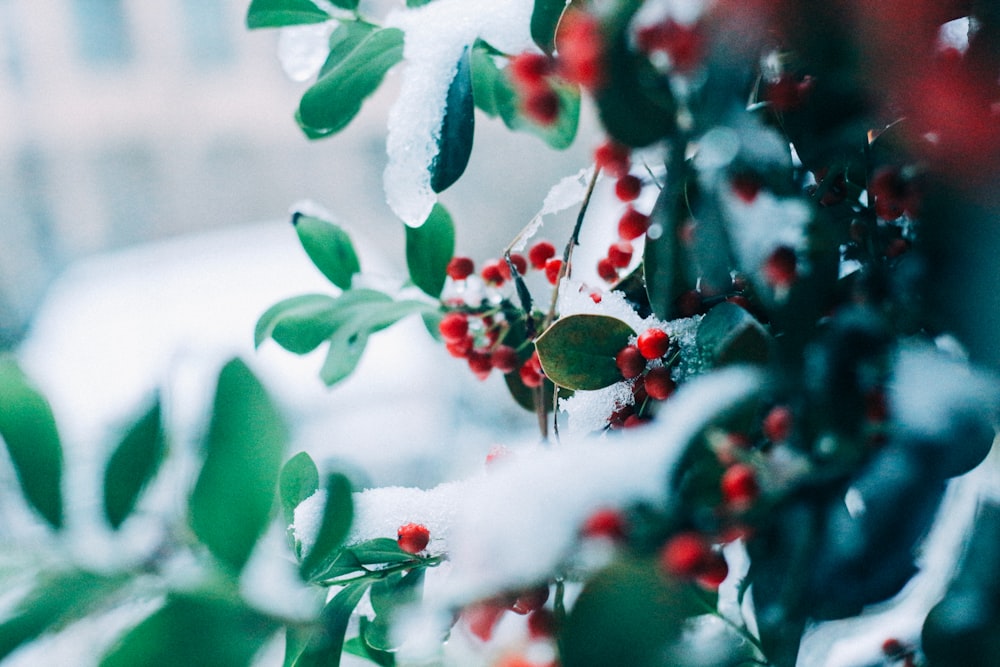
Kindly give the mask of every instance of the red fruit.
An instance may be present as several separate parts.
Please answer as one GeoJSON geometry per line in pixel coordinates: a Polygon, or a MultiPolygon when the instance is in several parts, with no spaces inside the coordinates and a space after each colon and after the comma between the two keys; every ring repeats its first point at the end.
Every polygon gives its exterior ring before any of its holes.
{"type": "Polygon", "coordinates": [[[489,375],[492,368],[491,356],[490,353],[482,350],[474,350],[469,353],[467,358],[470,369],[479,380],[485,380],[489,375]]]}
{"type": "Polygon", "coordinates": [[[559,278],[559,274],[561,273],[563,264],[562,260],[557,258],[550,258],[546,263],[544,267],[544,271],[547,279],[550,284],[555,285],[559,278]]]}
{"type": "Polygon", "coordinates": [[[895,238],[890,241],[886,249],[886,257],[890,259],[898,257],[906,252],[910,248],[910,244],[906,239],[900,238],[895,238]]]}
{"type": "Polygon", "coordinates": [[[493,261],[486,264],[482,269],[481,276],[486,283],[495,286],[500,286],[506,281],[509,276],[509,270],[504,261],[493,261]]]}
{"type": "Polygon", "coordinates": [[[540,86],[545,84],[545,78],[553,72],[554,63],[548,56],[536,53],[526,52],[514,57],[510,63],[510,72],[513,82],[521,88],[526,89],[540,86]]]}
{"type": "Polygon", "coordinates": [[[492,638],[493,630],[506,608],[495,601],[488,600],[465,607],[461,613],[461,617],[465,622],[472,634],[485,642],[492,638]]]}
{"type": "Polygon", "coordinates": [[[630,202],[638,198],[642,188],[642,182],[640,178],[634,175],[629,174],[621,177],[616,181],[615,188],[616,197],[623,202],[630,202]]]}
{"type": "Polygon", "coordinates": [[[736,174],[731,180],[730,184],[733,191],[744,203],[751,204],[756,198],[762,186],[762,184],[756,176],[748,174],[736,174]]]}
{"type": "Polygon", "coordinates": [[[709,544],[700,534],[693,532],[684,532],[676,535],[669,539],[661,549],[659,555],[659,564],[662,569],[669,574],[683,578],[692,578],[698,574],[711,556],[711,549],[709,544]]]}
{"type": "Polygon", "coordinates": [[[453,356],[457,358],[467,358],[471,352],[474,346],[474,339],[472,335],[468,335],[457,341],[448,341],[445,346],[447,351],[453,356]]]}
{"type": "Polygon", "coordinates": [[[626,532],[626,522],[624,517],[617,509],[606,508],[596,510],[586,520],[581,528],[582,535],[589,538],[603,538],[618,541],[624,539],[626,532]]]}
{"type": "Polygon", "coordinates": [[[898,659],[904,656],[908,651],[904,644],[897,639],[893,638],[887,638],[882,645],[882,651],[885,656],[898,659]]]}
{"type": "Polygon", "coordinates": [[[447,343],[455,343],[462,340],[467,336],[469,329],[469,323],[468,318],[464,313],[452,312],[444,316],[440,322],[438,327],[442,337],[447,343]]]}
{"type": "Polygon", "coordinates": [[[784,442],[788,437],[791,430],[792,422],[792,411],[786,406],[774,406],[764,418],[762,426],[765,437],[773,443],[784,442]]]}
{"type": "Polygon", "coordinates": [[[765,280],[774,287],[787,287],[794,282],[797,276],[797,258],[794,250],[787,246],[779,246],[767,259],[762,267],[765,280]]]}
{"type": "Polygon", "coordinates": [[[668,334],[660,328],[651,328],[638,335],[637,346],[642,356],[649,360],[657,359],[665,355],[670,345],[670,339],[668,334]]]}
{"type": "Polygon", "coordinates": [[[599,259],[597,266],[597,272],[600,278],[610,283],[618,279],[618,273],[616,268],[612,262],[607,258],[599,259]]]}
{"type": "Polygon", "coordinates": [[[539,125],[548,126],[554,124],[558,119],[561,107],[560,98],[554,90],[546,88],[531,90],[522,101],[522,111],[524,115],[539,125]]]}
{"type": "Polygon", "coordinates": [[[640,427],[650,423],[651,417],[641,416],[637,414],[632,414],[627,417],[622,424],[622,427],[628,429],[640,427]]]}
{"type": "Polygon", "coordinates": [[[553,612],[545,608],[539,608],[530,614],[527,619],[527,624],[530,638],[535,640],[542,639],[547,639],[553,637],[555,633],[555,616],[553,612]]]}
{"type": "Polygon", "coordinates": [[[544,376],[541,371],[539,366],[533,361],[538,357],[533,357],[526,361],[519,369],[519,376],[522,382],[526,387],[533,388],[541,386],[544,381],[544,376]]]}
{"type": "Polygon", "coordinates": [[[622,269],[627,268],[631,262],[634,251],[632,244],[628,241],[619,241],[612,244],[609,248],[607,258],[614,267],[622,269]]]}
{"type": "Polygon", "coordinates": [[[467,257],[453,257],[449,262],[446,269],[447,275],[454,280],[466,280],[474,271],[474,261],[467,257]]]}
{"type": "Polygon", "coordinates": [[[729,570],[728,565],[724,557],[721,553],[712,552],[709,557],[703,565],[696,577],[698,584],[707,589],[712,590],[716,590],[727,577],[729,570]]]}
{"type": "Polygon", "coordinates": [[[589,295],[591,299],[594,303],[601,303],[603,296],[599,291],[592,291],[589,295]]]}
{"type": "Polygon", "coordinates": [[[517,352],[512,347],[505,345],[499,345],[490,352],[490,360],[492,367],[504,374],[512,372],[518,368],[519,364],[517,352]]]}
{"type": "Polygon", "coordinates": [[[661,51],[669,55],[673,69],[683,73],[689,72],[701,62],[704,50],[704,38],[700,30],[695,26],[682,25],[671,19],[662,23],[644,27],[637,32],[637,42],[641,50],[647,53],[654,51],[661,51]]]}
{"type": "Polygon", "coordinates": [[[549,595],[549,585],[541,585],[520,594],[519,595],[509,609],[520,615],[525,615],[542,608],[548,599],[549,595]]]}
{"type": "Polygon", "coordinates": [[[601,84],[603,77],[602,59],[604,48],[604,42],[599,23],[595,17],[578,10],[569,10],[562,16],[556,36],[558,59],[557,63],[559,72],[566,80],[588,88],[595,88],[601,84]]]}
{"type": "Polygon", "coordinates": [[[528,259],[532,267],[539,270],[544,269],[547,261],[556,256],[556,249],[554,245],[547,241],[539,241],[532,246],[528,252],[528,259]]]}
{"type": "Polygon", "coordinates": [[[670,369],[662,366],[650,370],[646,375],[644,381],[645,389],[649,397],[655,400],[665,400],[672,395],[676,388],[676,384],[670,375],[670,369]]]}
{"type": "Polygon", "coordinates": [[[629,379],[637,377],[645,370],[646,364],[646,360],[640,352],[638,348],[630,345],[622,349],[616,356],[615,360],[618,368],[625,379],[629,379]]]}
{"type": "Polygon", "coordinates": [[[397,535],[397,541],[401,549],[406,552],[412,554],[416,554],[424,550],[427,546],[429,542],[430,536],[429,530],[423,525],[414,523],[409,523],[399,527],[397,535]]]}
{"type": "Polygon", "coordinates": [[[734,463],[723,473],[720,484],[724,500],[730,505],[743,506],[747,505],[755,500],[759,494],[756,470],[751,465],[740,463],[734,463]]]}
{"type": "Polygon", "coordinates": [[[649,225],[649,216],[641,213],[629,206],[619,221],[618,226],[618,234],[622,240],[630,241],[645,235],[649,225]]]}
{"type": "Polygon", "coordinates": [[[607,141],[596,149],[594,155],[596,166],[614,177],[619,178],[626,176],[630,168],[630,149],[626,146],[611,141],[607,141]]]}
{"type": "Polygon", "coordinates": [[[510,255],[510,262],[513,264],[519,275],[524,275],[527,273],[528,263],[525,257],[520,254],[514,253],[510,255]]]}
{"type": "Polygon", "coordinates": [[[879,218],[889,221],[895,220],[905,213],[907,201],[910,196],[909,188],[896,167],[882,167],[873,174],[868,188],[870,201],[873,200],[876,214],[879,218]]]}
{"type": "Polygon", "coordinates": [[[700,293],[696,290],[689,290],[682,293],[677,299],[677,310],[682,317],[690,317],[702,312],[702,301],[700,293]]]}

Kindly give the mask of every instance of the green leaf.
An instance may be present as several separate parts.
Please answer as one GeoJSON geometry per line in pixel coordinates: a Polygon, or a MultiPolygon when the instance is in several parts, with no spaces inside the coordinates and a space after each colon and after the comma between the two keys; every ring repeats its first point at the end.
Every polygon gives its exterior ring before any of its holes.
{"type": "Polygon", "coordinates": [[[154,404],[127,432],[111,456],[105,470],[103,492],[105,516],[112,527],[117,529],[133,510],[140,495],[147,484],[155,475],[163,459],[166,449],[166,441],[162,426],[161,404],[158,398],[154,404]]]}
{"type": "Polygon", "coordinates": [[[320,627],[307,639],[304,648],[300,637],[295,643],[294,649],[299,650],[298,654],[289,655],[286,650],[285,665],[289,667],[337,667],[340,663],[348,623],[355,608],[370,585],[370,580],[362,580],[343,587],[327,604],[320,615],[320,627]]]}
{"type": "Polygon", "coordinates": [[[715,367],[736,363],[764,364],[768,361],[770,349],[770,337],[759,322],[749,313],[738,305],[727,302],[722,302],[712,308],[705,316],[699,324],[696,340],[697,344],[705,358],[715,367]]]}
{"type": "Polygon", "coordinates": [[[300,567],[300,571],[304,579],[312,578],[316,570],[341,544],[348,534],[354,515],[351,484],[345,475],[334,473],[327,478],[326,488],[327,496],[319,529],[313,545],[303,558],[300,567]]]}
{"type": "Polygon", "coordinates": [[[137,665],[152,667],[172,667],[178,665],[210,665],[218,667],[241,667],[250,664],[254,656],[279,627],[273,620],[251,609],[239,600],[220,599],[209,594],[171,593],[163,606],[126,634],[101,661],[101,667],[133,667],[137,665]]]}
{"type": "Polygon", "coordinates": [[[343,290],[350,289],[353,275],[361,270],[358,258],[350,238],[345,231],[333,223],[313,217],[296,213],[292,216],[292,221],[304,249],[312,262],[332,283],[343,290]]]}
{"type": "Polygon", "coordinates": [[[358,0],[330,0],[331,4],[342,9],[353,11],[357,9],[359,3],[358,0]]]}
{"type": "Polygon", "coordinates": [[[269,308],[259,319],[256,325],[254,335],[255,347],[259,347],[267,338],[272,338],[285,349],[297,354],[305,354],[316,348],[332,334],[337,324],[336,313],[343,307],[335,297],[323,294],[306,294],[286,299],[269,308]]]}
{"type": "Polygon", "coordinates": [[[359,111],[364,100],[376,91],[387,71],[402,59],[403,45],[403,32],[395,28],[374,30],[335,66],[329,69],[302,97],[299,108],[299,116],[301,123],[316,132],[331,134],[345,128],[359,111]]]}
{"type": "Polygon", "coordinates": [[[622,560],[600,572],[588,581],[567,618],[559,637],[561,663],[565,667],[603,667],[616,664],[643,667],[682,663],[664,661],[664,651],[682,635],[685,620],[704,610],[689,589],[660,575],[652,562],[622,560]]]}
{"type": "Polygon", "coordinates": [[[672,156],[667,171],[667,182],[659,194],[650,215],[651,226],[657,224],[662,233],[655,236],[650,235],[646,238],[642,265],[646,292],[652,312],[661,320],[670,320],[680,315],[676,307],[679,297],[696,286],[696,271],[686,271],[688,258],[684,247],[679,242],[679,229],[687,218],[685,190],[685,165],[682,155],[672,156]]]}
{"type": "Polygon", "coordinates": [[[533,41],[546,53],[550,55],[555,51],[555,35],[557,26],[566,6],[565,0],[535,0],[530,23],[530,31],[533,41]]]}
{"type": "Polygon", "coordinates": [[[474,131],[474,103],[470,56],[471,48],[467,46],[457,64],[456,71],[447,91],[445,110],[438,139],[438,152],[432,161],[430,167],[430,186],[435,193],[440,193],[455,183],[466,169],[472,150],[474,131]]]}
{"type": "Polygon", "coordinates": [[[360,21],[343,21],[331,34],[329,42],[329,53],[318,75],[320,79],[328,72],[340,64],[373,32],[378,28],[374,24],[360,21]]]}
{"type": "Polygon", "coordinates": [[[283,511],[286,524],[291,524],[294,518],[294,511],[297,506],[316,492],[319,486],[319,473],[316,465],[308,453],[303,451],[290,458],[282,468],[279,477],[279,496],[283,511]]]}
{"type": "Polygon", "coordinates": [[[252,0],[246,18],[246,24],[249,29],[269,28],[296,25],[320,23],[332,19],[327,13],[309,0],[252,0]]]}
{"type": "Polygon", "coordinates": [[[278,412],[258,380],[242,361],[235,359],[224,365],[219,377],[210,425],[204,442],[205,460],[189,500],[190,524],[195,534],[219,560],[237,572],[241,570],[269,520],[279,473],[286,433],[278,412]]]}
{"type": "Polygon", "coordinates": [[[359,635],[348,640],[344,646],[344,652],[364,658],[382,667],[395,667],[395,658],[393,653],[376,649],[365,639],[372,631],[373,624],[367,617],[361,616],[359,620],[359,635]]]}
{"type": "Polygon", "coordinates": [[[455,229],[450,215],[442,205],[436,203],[426,221],[419,227],[406,226],[406,257],[410,277],[414,284],[431,297],[437,298],[443,290],[447,276],[447,265],[454,254],[455,244],[455,229]]]}
{"type": "Polygon", "coordinates": [[[0,358],[0,434],[5,442],[25,499],[52,527],[61,528],[63,521],[61,482],[62,472],[62,449],[52,410],[43,395],[34,388],[13,360],[0,358]]]}
{"type": "Polygon", "coordinates": [[[393,641],[392,626],[397,610],[418,602],[422,594],[425,570],[418,567],[405,574],[396,574],[375,582],[370,589],[370,599],[372,608],[376,615],[373,621],[362,635],[365,643],[378,651],[386,652],[400,649],[398,642],[393,641]]]}
{"type": "Polygon", "coordinates": [[[88,615],[111,594],[118,590],[123,582],[118,579],[107,578],[81,571],[72,571],[45,577],[13,611],[5,611],[5,620],[0,626],[0,661],[19,647],[33,640],[53,626],[65,624],[88,615]]]}
{"type": "Polygon", "coordinates": [[[368,565],[373,564],[392,564],[418,560],[418,557],[402,550],[395,539],[388,538],[375,538],[350,547],[351,553],[357,558],[359,563],[368,565]]]}
{"type": "Polygon", "coordinates": [[[409,8],[414,8],[428,4],[433,0],[406,0],[406,6],[409,8]]]}
{"type": "Polygon", "coordinates": [[[608,386],[623,379],[615,361],[617,355],[635,333],[626,323],[611,317],[596,315],[571,315],[558,320],[537,338],[536,347],[544,373],[557,385],[571,389],[595,390],[608,386]]]}

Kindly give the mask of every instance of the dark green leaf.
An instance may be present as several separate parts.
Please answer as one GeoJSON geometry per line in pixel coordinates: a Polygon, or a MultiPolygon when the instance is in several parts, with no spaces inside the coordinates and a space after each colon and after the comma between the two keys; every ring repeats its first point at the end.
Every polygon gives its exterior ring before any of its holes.
{"type": "Polygon", "coordinates": [[[608,386],[623,379],[615,361],[617,355],[635,333],[626,323],[611,317],[596,315],[571,315],[558,320],[537,338],[536,347],[544,373],[557,385],[571,389],[595,390],[608,386]]]}
{"type": "Polygon", "coordinates": [[[636,667],[648,667],[677,663],[663,661],[663,653],[682,633],[685,620],[705,610],[689,589],[660,575],[652,562],[620,561],[594,576],[585,586],[567,618],[559,638],[561,662],[566,667],[605,667],[609,665],[628,665],[636,667]]]}
{"type": "Polygon", "coordinates": [[[26,501],[53,527],[61,528],[63,520],[61,483],[62,471],[62,449],[52,410],[44,397],[31,384],[13,360],[0,358],[0,433],[6,444],[26,501]]]}
{"type": "Polygon", "coordinates": [[[205,460],[189,501],[190,523],[194,532],[216,557],[235,571],[241,570],[269,519],[277,483],[286,433],[278,412],[258,380],[242,361],[235,359],[224,366],[220,374],[209,429],[204,442],[205,460]]]}
{"type": "Polygon", "coordinates": [[[330,37],[329,44],[330,51],[318,74],[320,78],[344,61],[364,39],[377,29],[375,25],[362,21],[343,21],[333,32],[330,37]]]}
{"type": "Polygon", "coordinates": [[[290,656],[286,654],[285,664],[294,667],[337,667],[340,663],[347,626],[354,609],[370,585],[369,579],[346,585],[327,604],[320,616],[320,626],[309,639],[307,644],[298,655],[290,656]]]}
{"type": "Polygon", "coordinates": [[[425,569],[412,569],[406,575],[392,575],[373,584],[370,591],[370,599],[375,616],[374,620],[366,629],[362,636],[367,645],[379,651],[391,651],[399,648],[399,644],[392,639],[392,625],[396,611],[418,601],[422,594],[425,569]]]}
{"type": "Polygon", "coordinates": [[[429,216],[421,227],[406,227],[406,257],[410,277],[414,284],[431,297],[437,298],[443,290],[447,275],[447,265],[454,254],[455,242],[455,229],[451,218],[446,209],[440,204],[435,204],[429,216]]]}
{"type": "Polygon", "coordinates": [[[346,127],[360,109],[362,102],[377,89],[387,71],[402,59],[403,43],[403,33],[394,27],[374,31],[366,37],[334,67],[328,70],[302,97],[299,108],[299,118],[304,126],[311,128],[313,132],[332,134],[346,127]]]}
{"type": "Polygon", "coordinates": [[[326,582],[341,578],[351,578],[355,575],[367,573],[364,566],[349,548],[342,548],[324,563],[316,567],[311,580],[318,582],[326,582]]]}
{"type": "Polygon", "coordinates": [[[251,609],[240,601],[220,599],[209,594],[174,594],[168,597],[166,604],[125,635],[101,662],[101,667],[133,667],[140,664],[149,667],[173,667],[177,665],[225,667],[240,667],[250,664],[254,656],[279,627],[273,620],[251,609]]]}
{"type": "Polygon", "coordinates": [[[472,150],[474,130],[474,106],[470,56],[471,47],[466,47],[457,64],[456,71],[447,91],[445,110],[438,139],[438,153],[430,164],[430,184],[433,191],[437,193],[442,192],[455,183],[466,169],[472,150]]]}
{"type": "Polygon", "coordinates": [[[331,4],[340,8],[353,11],[357,9],[359,3],[358,0],[330,0],[331,4]]]}
{"type": "Polygon", "coordinates": [[[558,23],[566,7],[566,2],[562,0],[535,0],[530,23],[530,30],[533,41],[546,53],[550,55],[555,51],[555,34],[558,23]]]}
{"type": "Polygon", "coordinates": [[[279,495],[286,524],[291,524],[294,517],[294,510],[302,502],[316,492],[319,486],[319,473],[316,465],[308,453],[303,451],[297,454],[287,461],[281,470],[279,478],[279,495]]]}
{"type": "Polygon", "coordinates": [[[711,309],[700,322],[696,338],[698,346],[705,358],[715,367],[736,363],[765,363],[769,357],[770,337],[759,322],[749,313],[739,306],[728,302],[722,302],[711,309]]]}
{"type": "Polygon", "coordinates": [[[353,519],[353,505],[351,484],[347,477],[337,472],[328,476],[325,488],[327,496],[319,529],[313,544],[302,560],[300,570],[303,578],[310,579],[315,575],[317,567],[323,563],[346,538],[353,519]]]}
{"type": "Polygon", "coordinates": [[[246,25],[250,29],[280,27],[294,25],[320,23],[331,19],[326,12],[309,0],[252,0],[246,18],[246,25]]]}
{"type": "Polygon", "coordinates": [[[166,443],[161,421],[161,405],[159,400],[131,427],[109,459],[104,476],[104,513],[112,528],[118,528],[132,511],[143,489],[156,473],[166,451],[166,443]]]}
{"type": "Polygon", "coordinates": [[[687,219],[685,188],[685,167],[683,155],[672,155],[667,171],[667,182],[659,194],[650,215],[651,226],[656,225],[661,232],[657,235],[648,235],[645,242],[643,260],[643,275],[650,308],[660,320],[669,320],[678,316],[676,305],[682,294],[695,288],[697,273],[693,270],[689,271],[685,268],[689,262],[685,248],[678,242],[680,228],[687,219]]]}
{"type": "Polygon", "coordinates": [[[402,550],[395,539],[388,538],[375,538],[350,547],[350,550],[361,564],[391,564],[417,560],[416,556],[402,550]]]}
{"type": "Polygon", "coordinates": [[[0,626],[0,661],[22,645],[33,640],[54,625],[67,623],[89,614],[109,595],[120,588],[122,581],[97,576],[86,572],[73,571],[45,578],[12,612],[5,611],[5,620],[0,626]]]}
{"type": "Polygon", "coordinates": [[[295,109],[294,118],[296,123],[309,140],[316,140],[325,138],[334,135],[335,131],[325,129],[313,128],[304,123],[302,119],[300,109],[295,109]]]}
{"type": "Polygon", "coordinates": [[[307,294],[286,299],[269,308],[259,319],[255,328],[255,346],[259,347],[269,336],[286,349],[297,354],[305,354],[316,348],[332,334],[338,323],[338,312],[345,306],[340,300],[326,294],[307,294]]]}
{"type": "Polygon", "coordinates": [[[317,218],[296,213],[293,216],[292,221],[304,249],[315,266],[335,285],[344,290],[350,289],[353,275],[361,269],[358,258],[350,239],[346,232],[333,223],[317,218]]]}

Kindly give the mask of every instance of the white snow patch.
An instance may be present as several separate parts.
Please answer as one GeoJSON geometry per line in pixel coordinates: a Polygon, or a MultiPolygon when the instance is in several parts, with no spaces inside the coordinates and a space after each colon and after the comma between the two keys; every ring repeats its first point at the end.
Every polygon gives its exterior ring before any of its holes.
{"type": "Polygon", "coordinates": [[[604,429],[608,424],[611,414],[619,409],[634,404],[633,390],[634,382],[630,380],[624,380],[607,387],[592,391],[578,390],[571,397],[559,400],[559,408],[569,416],[568,427],[564,432],[570,436],[583,435],[604,429]]]}
{"type": "Polygon", "coordinates": [[[400,94],[389,115],[387,146],[389,162],[384,173],[384,185],[388,203],[395,213],[409,226],[421,226],[437,199],[431,188],[429,168],[438,151],[438,143],[448,88],[463,50],[479,37],[504,52],[516,53],[533,47],[529,27],[533,3],[529,0],[437,0],[421,7],[395,10],[386,17],[385,26],[401,28],[405,33],[404,52],[406,68],[400,94]]]}
{"type": "Polygon", "coordinates": [[[282,68],[287,77],[296,82],[303,82],[317,75],[329,53],[329,38],[338,24],[332,21],[322,23],[284,27],[279,32],[277,55],[282,68]]]}
{"type": "Polygon", "coordinates": [[[723,192],[721,198],[727,220],[732,221],[728,229],[742,268],[756,273],[773,251],[780,246],[787,246],[799,252],[804,251],[807,238],[806,229],[813,215],[808,204],[801,199],[779,197],[762,189],[752,203],[746,204],[734,192],[723,192]]]}

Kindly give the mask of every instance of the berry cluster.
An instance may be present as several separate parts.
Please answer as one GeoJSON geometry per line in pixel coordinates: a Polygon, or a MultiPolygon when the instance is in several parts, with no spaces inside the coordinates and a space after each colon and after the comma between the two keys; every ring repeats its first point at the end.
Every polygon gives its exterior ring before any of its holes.
{"type": "Polygon", "coordinates": [[[610,245],[606,255],[597,263],[597,273],[603,280],[612,283],[618,280],[620,272],[629,267],[633,259],[634,249],[632,241],[645,236],[650,224],[649,216],[636,210],[632,203],[639,197],[645,184],[639,176],[630,173],[631,167],[631,153],[628,147],[609,141],[597,147],[594,154],[595,163],[600,170],[616,178],[614,190],[617,199],[628,205],[618,222],[618,240],[610,245]]]}
{"type": "Polygon", "coordinates": [[[684,531],[676,534],[666,541],[659,551],[658,559],[661,569],[669,575],[682,580],[692,580],[707,589],[716,590],[729,574],[728,565],[720,549],[721,544],[715,544],[707,536],[695,531],[684,531]]]}
{"type": "Polygon", "coordinates": [[[650,328],[639,335],[635,345],[626,345],[616,356],[616,364],[624,379],[633,381],[633,405],[624,406],[613,413],[609,422],[610,428],[629,427],[640,425],[648,420],[647,406],[648,400],[663,401],[670,397],[676,389],[676,384],[671,375],[672,364],[677,355],[675,353],[670,360],[663,361],[671,349],[672,342],[668,334],[660,328],[650,328]]]}
{"type": "Polygon", "coordinates": [[[526,617],[529,636],[532,640],[549,640],[554,636],[555,626],[555,619],[552,611],[545,606],[549,598],[550,588],[548,583],[482,600],[467,606],[461,611],[461,619],[472,634],[484,642],[491,640],[495,627],[507,611],[526,617]]]}
{"type": "Polygon", "coordinates": [[[503,343],[503,335],[509,325],[500,312],[491,312],[481,313],[462,310],[453,310],[445,315],[439,323],[438,329],[445,342],[445,347],[453,357],[466,359],[471,371],[481,380],[485,380],[494,368],[504,375],[520,369],[522,380],[526,377],[533,382],[537,379],[537,385],[524,381],[527,386],[536,386],[541,383],[541,370],[535,354],[525,362],[521,362],[518,350],[503,343]]]}

